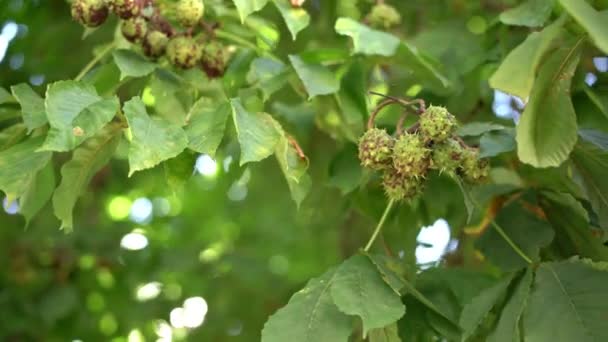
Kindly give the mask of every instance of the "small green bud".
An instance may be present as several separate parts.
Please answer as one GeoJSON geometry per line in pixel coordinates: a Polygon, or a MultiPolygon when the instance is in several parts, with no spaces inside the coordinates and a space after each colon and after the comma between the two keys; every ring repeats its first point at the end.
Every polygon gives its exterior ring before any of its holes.
{"type": "Polygon", "coordinates": [[[374,6],[368,16],[368,20],[369,24],[373,27],[379,28],[388,29],[392,27],[401,23],[401,16],[397,10],[393,7],[387,4],[382,3],[374,6]]]}
{"type": "Polygon", "coordinates": [[[420,130],[427,141],[432,141],[436,143],[442,142],[451,137],[457,126],[457,122],[454,116],[448,112],[445,107],[431,106],[420,116],[419,124],[420,122],[420,130]]]}
{"type": "Polygon", "coordinates": [[[396,171],[410,178],[418,178],[425,177],[428,171],[430,164],[430,155],[431,151],[425,145],[424,141],[419,135],[406,133],[400,136],[396,142],[393,151],[393,165],[396,171]]]}
{"type": "Polygon", "coordinates": [[[108,17],[109,11],[104,0],[74,0],[71,5],[71,14],[73,18],[81,24],[87,27],[97,27],[103,24],[108,17]]]}
{"type": "Polygon", "coordinates": [[[383,129],[374,128],[365,132],[359,141],[359,157],[362,166],[375,170],[381,170],[390,166],[391,164],[392,149],[394,145],[394,139],[383,129]]]}
{"type": "Polygon", "coordinates": [[[438,170],[442,173],[444,172],[453,175],[461,164],[463,157],[463,148],[457,140],[453,139],[449,139],[444,142],[434,145],[431,160],[431,168],[438,170]]]}
{"type": "Polygon", "coordinates": [[[397,201],[404,200],[410,200],[421,194],[424,188],[424,184],[421,180],[404,176],[404,175],[391,168],[385,171],[383,177],[383,186],[386,194],[389,199],[397,201]]]}
{"type": "Polygon", "coordinates": [[[200,61],[202,53],[201,50],[193,38],[184,36],[178,36],[173,38],[172,38],[167,46],[167,56],[173,65],[180,68],[187,69],[194,67],[200,61]]]}
{"type": "Polygon", "coordinates": [[[151,58],[157,58],[161,56],[165,53],[169,40],[168,36],[164,33],[160,31],[154,30],[148,32],[145,37],[142,44],[143,50],[145,55],[151,58]]]}
{"type": "Polygon", "coordinates": [[[488,179],[489,175],[490,167],[488,159],[480,159],[478,149],[464,149],[463,157],[461,167],[461,173],[465,181],[472,184],[478,184],[482,183],[488,179]]]}
{"type": "Polygon", "coordinates": [[[205,7],[202,0],[179,0],[175,9],[176,15],[178,20],[183,26],[188,27],[192,27],[197,25],[203,16],[205,7]]]}
{"type": "Polygon", "coordinates": [[[137,42],[142,40],[146,36],[147,30],[147,23],[145,19],[141,17],[133,17],[133,18],[125,20],[121,22],[121,31],[123,35],[128,41],[133,42],[137,42]]]}

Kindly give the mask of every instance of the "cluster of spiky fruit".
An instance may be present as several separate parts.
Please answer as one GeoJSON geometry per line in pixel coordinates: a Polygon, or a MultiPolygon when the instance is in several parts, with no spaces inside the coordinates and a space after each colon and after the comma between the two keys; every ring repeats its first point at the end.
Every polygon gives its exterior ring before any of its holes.
{"type": "Polygon", "coordinates": [[[479,158],[479,153],[477,149],[470,147],[454,136],[457,125],[456,119],[444,107],[430,106],[420,116],[417,124],[405,132],[399,133],[397,137],[390,136],[386,130],[377,128],[368,129],[359,140],[359,156],[362,166],[383,173],[383,186],[388,197],[394,200],[407,200],[412,199],[422,193],[427,175],[431,170],[437,170],[442,173],[446,173],[453,177],[460,177],[467,182],[475,184],[483,182],[488,176],[489,170],[489,164],[487,160],[479,158]]]}
{"type": "Polygon", "coordinates": [[[211,78],[222,76],[226,68],[227,60],[226,47],[222,44],[212,39],[213,35],[206,31],[195,34],[197,28],[206,29],[210,26],[202,26],[202,20],[205,9],[203,0],[180,0],[171,3],[171,8],[162,8],[156,7],[153,0],[73,0],[71,7],[72,18],[87,27],[97,27],[103,24],[111,12],[121,19],[120,28],[125,39],[132,43],[140,45],[143,53],[151,59],[157,59],[165,56],[176,67],[183,69],[190,69],[198,66],[211,78]],[[172,14],[180,25],[181,32],[162,16],[163,11],[172,14]]]}

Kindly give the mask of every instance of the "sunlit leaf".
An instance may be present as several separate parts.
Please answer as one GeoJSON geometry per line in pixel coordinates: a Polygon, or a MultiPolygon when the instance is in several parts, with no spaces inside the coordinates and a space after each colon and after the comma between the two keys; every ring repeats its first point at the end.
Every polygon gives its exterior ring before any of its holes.
{"type": "Polygon", "coordinates": [[[244,22],[247,17],[251,14],[255,12],[260,10],[267,4],[268,0],[233,0],[234,3],[239,13],[242,22],[244,22]]]}
{"type": "Polygon", "coordinates": [[[42,142],[43,137],[39,137],[29,139],[0,152],[0,190],[4,192],[7,196],[11,196],[15,198],[19,197],[27,190],[28,186],[37,172],[43,168],[49,161],[52,154],[49,152],[37,152],[42,142]]]}
{"type": "Polygon", "coordinates": [[[559,0],[560,4],[564,7],[565,11],[569,13],[587,32],[598,48],[605,53],[608,53],[608,27],[606,24],[606,20],[608,20],[608,12],[605,11],[601,12],[597,11],[588,3],[584,0],[559,0]]]}
{"type": "Polygon", "coordinates": [[[349,36],[353,42],[354,53],[359,53],[367,55],[372,55],[393,56],[396,52],[400,42],[398,38],[390,34],[380,31],[374,30],[350,18],[339,18],[335,24],[335,29],[338,34],[349,36]]]}
{"type": "Polygon", "coordinates": [[[281,14],[288,28],[291,33],[293,40],[296,40],[298,33],[304,29],[309,25],[310,21],[310,17],[306,10],[302,8],[294,7],[289,3],[289,0],[272,0],[274,4],[277,8],[281,14]]]}
{"type": "Polygon", "coordinates": [[[37,94],[30,86],[24,83],[22,83],[11,87],[11,90],[14,96],[20,104],[22,109],[23,120],[29,132],[46,124],[47,120],[45,109],[44,99],[37,94]]]}
{"type": "Polygon", "coordinates": [[[50,199],[55,189],[55,176],[52,163],[48,163],[44,168],[34,175],[28,187],[19,200],[20,209],[20,213],[26,218],[26,227],[35,215],[43,208],[50,199]]]}
{"type": "Polygon", "coordinates": [[[289,58],[293,67],[304,85],[309,96],[309,99],[319,95],[326,95],[334,93],[338,91],[340,87],[340,83],[334,74],[325,66],[318,64],[313,64],[305,62],[298,56],[294,55],[290,55],[289,58]]]}
{"type": "Polygon", "coordinates": [[[502,12],[499,17],[500,21],[506,24],[531,27],[538,27],[543,26],[550,16],[556,0],[527,0],[518,6],[502,12]]]}
{"type": "Polygon", "coordinates": [[[137,53],[130,50],[121,49],[113,51],[113,58],[121,73],[120,79],[122,80],[128,77],[140,77],[147,76],[155,70],[156,66],[155,64],[150,62],[137,53]]]}
{"type": "Polygon", "coordinates": [[[206,153],[213,157],[223,137],[227,120],[231,113],[231,108],[229,102],[217,102],[207,98],[200,98],[193,106],[188,114],[189,122],[186,128],[186,133],[188,137],[188,147],[193,150],[202,153],[206,153]]]}

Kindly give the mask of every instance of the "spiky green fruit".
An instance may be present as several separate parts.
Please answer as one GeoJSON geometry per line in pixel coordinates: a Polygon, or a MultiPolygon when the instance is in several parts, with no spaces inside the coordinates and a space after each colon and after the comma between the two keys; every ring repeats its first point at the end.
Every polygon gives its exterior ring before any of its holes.
{"type": "Polygon", "coordinates": [[[431,140],[436,143],[442,142],[451,137],[457,126],[457,122],[454,116],[448,112],[446,108],[437,106],[430,106],[420,117],[419,123],[420,125],[420,131],[424,136],[427,141],[431,140]]]}
{"type": "Polygon", "coordinates": [[[390,168],[385,171],[383,175],[383,187],[388,198],[395,201],[406,200],[411,200],[422,193],[424,186],[423,180],[408,177],[398,172],[394,169],[390,168]]]}
{"type": "Polygon", "coordinates": [[[133,18],[125,20],[121,22],[121,31],[123,35],[128,41],[133,42],[138,42],[142,40],[146,36],[147,30],[147,21],[142,17],[133,17],[133,18]]]}
{"type": "Polygon", "coordinates": [[[431,159],[431,168],[438,170],[442,173],[447,173],[451,175],[455,174],[462,161],[464,152],[461,143],[454,139],[449,139],[439,144],[434,144],[431,159]]]}
{"type": "Polygon", "coordinates": [[[427,174],[430,164],[430,158],[431,150],[426,147],[424,141],[419,135],[407,133],[400,136],[395,143],[393,150],[393,165],[396,171],[410,178],[419,178],[423,177],[427,174]]]}
{"type": "Polygon", "coordinates": [[[190,27],[197,25],[203,16],[205,7],[202,0],[180,0],[177,4],[175,10],[176,16],[178,20],[183,26],[190,27]]]}
{"type": "Polygon", "coordinates": [[[122,19],[129,19],[134,17],[139,16],[145,4],[145,0],[108,0],[107,2],[111,11],[115,14],[122,19]]]}
{"type": "Polygon", "coordinates": [[[169,40],[168,36],[164,33],[160,31],[154,30],[148,32],[145,37],[142,43],[143,50],[145,55],[151,58],[157,58],[161,56],[165,53],[169,40]]]}
{"type": "Polygon", "coordinates": [[[104,0],[74,0],[71,5],[71,14],[73,18],[81,24],[88,27],[97,27],[105,22],[109,14],[109,10],[104,0]]]}
{"type": "Polygon", "coordinates": [[[462,162],[460,169],[461,174],[464,180],[469,183],[473,184],[477,184],[482,183],[489,177],[490,167],[488,159],[480,159],[478,150],[469,148],[464,150],[462,162]]]}
{"type": "Polygon", "coordinates": [[[167,56],[170,62],[175,66],[184,69],[188,69],[197,65],[201,58],[202,53],[201,49],[193,38],[185,36],[177,36],[170,40],[167,46],[167,56]]]}
{"type": "Polygon", "coordinates": [[[202,68],[206,74],[210,78],[215,78],[220,77],[224,74],[226,67],[226,62],[225,49],[223,45],[219,42],[211,41],[204,46],[202,50],[201,64],[202,68]]]}
{"type": "Polygon", "coordinates": [[[389,135],[384,129],[373,128],[366,131],[360,139],[359,142],[359,157],[362,166],[375,170],[381,170],[391,166],[392,149],[395,143],[394,138],[389,135]]]}
{"type": "Polygon", "coordinates": [[[397,10],[393,7],[387,4],[382,3],[374,6],[368,16],[368,20],[369,24],[373,27],[379,28],[388,29],[392,27],[401,23],[401,16],[397,10]]]}

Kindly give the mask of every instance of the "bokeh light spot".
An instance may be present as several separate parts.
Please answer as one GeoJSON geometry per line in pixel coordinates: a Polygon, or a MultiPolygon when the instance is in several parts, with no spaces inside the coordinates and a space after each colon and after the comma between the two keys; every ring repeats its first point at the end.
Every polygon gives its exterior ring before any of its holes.
{"type": "Polygon", "coordinates": [[[105,269],[100,269],[97,273],[96,277],[98,282],[100,286],[107,289],[113,287],[115,282],[114,276],[112,274],[109,270],[104,268],[105,269]]]}
{"type": "Polygon", "coordinates": [[[4,211],[8,214],[10,215],[14,215],[18,213],[20,208],[18,202],[15,200],[9,202],[8,198],[6,197],[5,197],[2,202],[4,211]]]}
{"type": "Polygon", "coordinates": [[[87,295],[86,300],[86,305],[88,310],[92,312],[100,312],[104,310],[105,306],[105,300],[103,296],[99,293],[97,292],[92,292],[87,295]]]}
{"type": "Polygon", "coordinates": [[[145,342],[145,338],[141,332],[140,330],[136,329],[130,331],[127,340],[129,342],[145,342]]]}
{"type": "Polygon", "coordinates": [[[418,235],[417,240],[421,245],[417,246],[416,251],[415,251],[417,263],[422,265],[421,268],[428,267],[430,264],[438,262],[445,252],[450,240],[450,229],[448,223],[443,219],[439,219],[432,225],[427,227],[423,227],[418,235]]]}
{"type": "Polygon", "coordinates": [[[277,275],[283,275],[287,273],[289,268],[289,262],[287,258],[285,256],[281,255],[273,255],[269,260],[268,264],[269,270],[273,273],[277,275]]]}
{"type": "Polygon", "coordinates": [[[216,161],[210,156],[206,154],[202,154],[197,158],[195,166],[196,170],[203,176],[212,177],[216,176],[218,171],[218,166],[216,161]]]}
{"type": "Polygon", "coordinates": [[[109,336],[113,334],[117,331],[118,327],[118,324],[116,319],[114,315],[110,313],[105,313],[101,318],[99,321],[99,329],[104,335],[109,336]]]}
{"type": "Polygon", "coordinates": [[[161,292],[162,284],[158,282],[152,282],[139,286],[136,291],[136,299],[141,302],[151,300],[158,297],[161,292]]]}
{"type": "Polygon", "coordinates": [[[129,216],[132,221],[139,223],[143,223],[147,222],[151,218],[153,211],[153,205],[151,201],[147,198],[137,198],[133,203],[131,207],[129,216]]]}
{"type": "Polygon", "coordinates": [[[80,257],[78,262],[80,269],[84,270],[88,270],[92,269],[95,265],[96,263],[96,259],[94,255],[89,254],[85,254],[81,256],[80,257]]]}
{"type": "Polygon", "coordinates": [[[136,231],[127,234],[123,236],[120,243],[121,247],[128,250],[140,250],[146,248],[148,245],[148,240],[146,236],[140,232],[136,231]]]}
{"type": "Polygon", "coordinates": [[[468,20],[466,24],[467,28],[471,33],[479,35],[485,33],[485,32],[487,28],[487,23],[485,19],[483,17],[479,16],[473,16],[468,20]]]}
{"type": "Polygon", "coordinates": [[[129,215],[132,205],[132,201],[128,197],[124,196],[116,196],[111,199],[108,203],[106,208],[107,213],[112,220],[118,221],[126,219],[129,215]]]}

